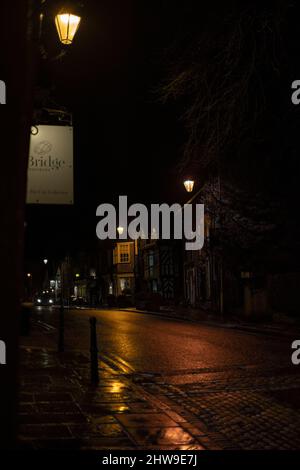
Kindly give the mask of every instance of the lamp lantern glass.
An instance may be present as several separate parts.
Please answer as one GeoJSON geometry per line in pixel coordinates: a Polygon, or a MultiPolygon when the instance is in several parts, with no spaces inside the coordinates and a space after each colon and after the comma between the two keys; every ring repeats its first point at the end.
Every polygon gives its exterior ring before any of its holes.
{"type": "Polygon", "coordinates": [[[60,40],[62,44],[67,45],[72,44],[74,38],[79,27],[81,21],[81,17],[72,13],[68,9],[64,9],[59,12],[55,17],[55,23],[58,35],[60,40]]]}
{"type": "Polygon", "coordinates": [[[191,193],[193,191],[194,187],[194,182],[195,184],[194,180],[188,179],[184,181],[184,186],[187,192],[191,193]]]}

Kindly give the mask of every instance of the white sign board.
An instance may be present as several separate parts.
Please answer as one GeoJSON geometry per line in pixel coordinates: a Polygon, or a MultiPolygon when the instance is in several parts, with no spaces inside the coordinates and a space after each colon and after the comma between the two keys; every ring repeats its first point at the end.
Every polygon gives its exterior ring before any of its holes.
{"type": "Polygon", "coordinates": [[[32,204],[73,204],[73,127],[67,126],[60,126],[40,125],[32,129],[37,132],[31,135],[28,167],[27,190],[27,203],[32,204]]]}

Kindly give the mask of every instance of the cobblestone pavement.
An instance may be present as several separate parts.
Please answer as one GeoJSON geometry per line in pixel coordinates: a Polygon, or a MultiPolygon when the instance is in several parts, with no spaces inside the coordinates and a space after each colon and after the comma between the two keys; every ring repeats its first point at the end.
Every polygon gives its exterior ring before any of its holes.
{"type": "Polygon", "coordinates": [[[160,394],[166,397],[172,402],[184,407],[188,414],[188,420],[191,426],[195,422],[201,421],[203,431],[202,444],[206,445],[204,435],[218,446],[224,449],[242,449],[246,450],[265,449],[300,449],[300,378],[294,369],[281,368],[268,370],[262,370],[245,367],[222,372],[204,372],[200,382],[176,385],[165,383],[157,385],[149,384],[148,387],[153,393],[160,394]]]}
{"type": "Polygon", "coordinates": [[[100,384],[96,387],[90,385],[88,350],[71,348],[61,355],[56,352],[57,329],[36,323],[31,336],[22,340],[21,351],[21,384],[19,423],[20,427],[20,447],[39,449],[180,449],[300,449],[300,379],[299,368],[275,361],[267,364],[233,364],[186,370],[171,370],[164,373],[140,372],[119,356],[110,352],[101,352],[100,373],[100,384]]]}
{"type": "Polygon", "coordinates": [[[98,386],[91,386],[89,382],[89,358],[81,352],[76,352],[59,354],[53,350],[29,346],[21,348],[21,386],[19,416],[19,447],[27,449],[95,450],[118,449],[156,449],[201,450],[205,448],[199,441],[200,431],[194,426],[193,430],[188,429],[186,420],[168,406],[150,398],[124,374],[116,371],[102,361],[100,365],[100,382],[98,386]]]}

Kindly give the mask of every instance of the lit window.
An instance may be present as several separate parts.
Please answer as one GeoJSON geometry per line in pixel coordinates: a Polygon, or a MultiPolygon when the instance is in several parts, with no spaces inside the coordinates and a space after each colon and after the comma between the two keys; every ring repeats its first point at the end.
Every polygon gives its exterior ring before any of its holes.
{"type": "Polygon", "coordinates": [[[121,292],[126,291],[124,290],[129,290],[130,288],[130,279],[126,278],[121,278],[120,281],[120,286],[121,292]]]}
{"type": "Polygon", "coordinates": [[[119,262],[122,263],[129,263],[130,261],[130,245],[128,244],[120,244],[118,245],[119,251],[119,262]]]}
{"type": "Polygon", "coordinates": [[[156,279],[153,279],[152,282],[152,291],[153,293],[157,293],[158,291],[158,284],[156,279]]]}
{"type": "Polygon", "coordinates": [[[130,263],[130,244],[128,243],[118,243],[116,247],[113,252],[113,264],[124,263],[130,263]]]}
{"type": "Polygon", "coordinates": [[[149,275],[152,276],[154,275],[154,253],[152,252],[151,251],[148,255],[148,263],[149,271],[149,275]]]}
{"type": "Polygon", "coordinates": [[[128,263],[129,261],[129,254],[127,253],[120,253],[120,263],[128,263]]]}

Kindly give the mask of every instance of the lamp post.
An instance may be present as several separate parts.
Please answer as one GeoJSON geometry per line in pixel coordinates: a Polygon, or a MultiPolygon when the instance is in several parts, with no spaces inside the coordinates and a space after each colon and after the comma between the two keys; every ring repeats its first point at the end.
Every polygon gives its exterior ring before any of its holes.
{"type": "Polygon", "coordinates": [[[43,285],[43,289],[47,289],[48,287],[48,283],[49,275],[47,266],[48,262],[48,259],[46,258],[43,259],[43,263],[45,266],[45,271],[43,285]]]}
{"type": "MultiPolygon", "coordinates": [[[[218,286],[219,309],[221,317],[224,318],[224,277],[223,254],[223,241],[221,236],[220,241],[221,252],[218,258],[219,262],[220,275],[219,288],[218,286]]],[[[221,206],[222,194],[221,179],[220,170],[219,170],[217,182],[218,190],[217,188],[219,202],[219,206],[218,217],[219,224],[221,227],[222,221],[221,206]]],[[[183,183],[185,188],[188,193],[192,193],[194,189],[195,181],[190,178],[183,181],[183,183]]],[[[200,189],[193,194],[186,204],[192,203],[204,189],[204,184],[200,189]]],[[[212,267],[214,262],[214,253],[212,253],[212,267]]],[[[213,269],[214,268],[210,268],[211,275],[212,277],[213,269]]],[[[211,282],[212,286],[213,284],[212,280],[211,282]]]]}
{"type": "Polygon", "coordinates": [[[27,279],[28,290],[27,295],[28,293],[28,298],[31,302],[32,298],[32,275],[29,271],[26,275],[27,279]]]}
{"type": "Polygon", "coordinates": [[[64,265],[63,260],[60,265],[60,299],[59,320],[59,326],[58,347],[58,352],[64,352],[64,297],[63,293],[64,285],[63,281],[64,271],[64,265]]]}

